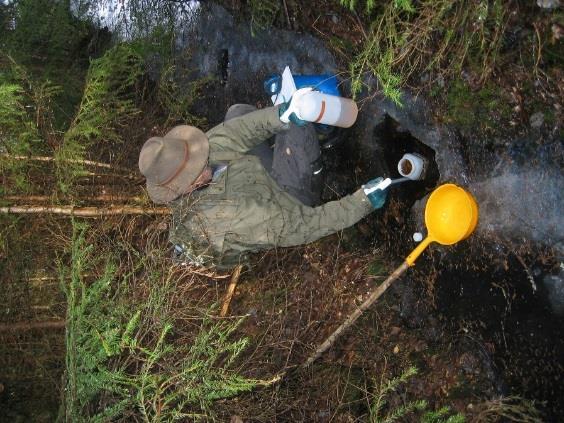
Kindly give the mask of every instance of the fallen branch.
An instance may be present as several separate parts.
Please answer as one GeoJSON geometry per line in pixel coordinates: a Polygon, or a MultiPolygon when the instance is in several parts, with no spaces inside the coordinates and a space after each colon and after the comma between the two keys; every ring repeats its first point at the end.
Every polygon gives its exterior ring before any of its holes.
{"type": "Polygon", "coordinates": [[[5,214],[55,214],[71,216],[90,217],[100,217],[112,215],[166,215],[172,213],[168,207],[148,207],[126,206],[102,207],[86,207],[64,206],[34,206],[26,205],[24,206],[16,206],[0,207],[0,213],[5,214]]]}
{"type": "MultiPolygon", "coordinates": [[[[69,163],[75,163],[109,169],[121,171],[129,173],[131,172],[131,170],[118,166],[112,165],[105,163],[87,160],[73,159],[60,159],[61,161],[69,163]]],[[[18,155],[2,154],[1,157],[17,160],[26,160],[48,162],[53,162],[56,160],[54,157],[46,156],[30,156],[18,155]]]]}
{"type": "Polygon", "coordinates": [[[225,317],[228,311],[230,303],[234,294],[243,266],[242,265],[238,265],[233,272],[229,286],[219,315],[221,317],[225,317]]]}
{"type": "MultiPolygon", "coordinates": [[[[82,202],[83,201],[116,202],[116,201],[127,202],[134,202],[141,203],[144,201],[143,197],[137,196],[118,195],[106,194],[102,195],[93,196],[87,197],[81,197],[82,202]]],[[[1,197],[4,201],[17,202],[19,201],[24,202],[51,202],[53,199],[53,197],[44,195],[9,195],[1,197]]]]}
{"type": "Polygon", "coordinates": [[[0,332],[17,332],[40,329],[61,329],[65,328],[66,324],[66,320],[49,320],[51,321],[19,322],[0,324],[0,332]]]}

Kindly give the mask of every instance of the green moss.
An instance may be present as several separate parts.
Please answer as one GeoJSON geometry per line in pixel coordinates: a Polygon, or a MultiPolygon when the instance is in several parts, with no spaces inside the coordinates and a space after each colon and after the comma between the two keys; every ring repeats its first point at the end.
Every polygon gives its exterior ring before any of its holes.
{"type": "Polygon", "coordinates": [[[381,276],[386,274],[386,267],[383,261],[378,258],[376,258],[368,265],[366,273],[371,276],[381,276]]]}
{"type": "Polygon", "coordinates": [[[500,127],[500,121],[504,120],[510,117],[511,109],[507,102],[503,100],[501,89],[492,83],[486,84],[478,90],[474,91],[462,80],[459,79],[452,82],[449,88],[446,98],[447,109],[445,115],[446,121],[455,125],[464,130],[479,129],[488,132],[496,132],[500,127]]]}

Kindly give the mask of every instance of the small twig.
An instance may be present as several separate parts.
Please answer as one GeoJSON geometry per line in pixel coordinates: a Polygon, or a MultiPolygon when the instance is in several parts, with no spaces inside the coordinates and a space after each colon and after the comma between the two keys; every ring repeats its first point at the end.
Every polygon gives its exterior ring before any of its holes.
{"type": "Polygon", "coordinates": [[[268,380],[259,380],[257,384],[259,386],[264,387],[268,387],[272,385],[276,384],[282,381],[288,374],[289,373],[299,368],[301,366],[296,365],[292,365],[287,367],[283,370],[276,374],[271,378],[268,380]]]}
{"type": "Polygon", "coordinates": [[[244,265],[238,265],[233,272],[229,286],[219,315],[221,317],[226,317],[229,307],[231,301],[235,291],[243,266],[244,265]]]}
{"type": "Polygon", "coordinates": [[[537,54],[535,59],[534,72],[538,79],[538,72],[539,64],[541,60],[542,50],[542,42],[540,32],[537,23],[533,23],[533,27],[534,27],[537,38],[538,44],[538,49],[537,54]]]}
{"type": "Polygon", "coordinates": [[[530,282],[533,293],[536,293],[537,287],[533,276],[527,265],[523,259],[520,255],[513,251],[512,252],[513,254],[522,266],[526,274],[528,281],[530,282]]]}
{"type": "Polygon", "coordinates": [[[182,265],[183,269],[185,270],[190,274],[194,274],[200,276],[206,277],[212,279],[218,280],[225,279],[229,278],[232,275],[228,274],[224,275],[222,274],[218,274],[211,270],[205,268],[201,269],[199,267],[193,266],[188,266],[182,265]]]}

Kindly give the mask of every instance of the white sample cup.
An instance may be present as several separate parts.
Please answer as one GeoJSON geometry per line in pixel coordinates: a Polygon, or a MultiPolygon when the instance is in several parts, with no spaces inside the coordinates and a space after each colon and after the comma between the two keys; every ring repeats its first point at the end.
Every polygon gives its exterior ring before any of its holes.
{"type": "Polygon", "coordinates": [[[398,163],[398,171],[402,177],[406,177],[412,180],[418,180],[423,179],[425,175],[425,171],[427,163],[427,159],[420,155],[416,153],[406,153],[398,163]]]}

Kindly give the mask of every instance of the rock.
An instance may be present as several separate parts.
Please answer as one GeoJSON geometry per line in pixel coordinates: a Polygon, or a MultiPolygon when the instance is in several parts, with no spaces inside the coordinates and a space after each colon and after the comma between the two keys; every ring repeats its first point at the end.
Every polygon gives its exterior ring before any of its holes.
{"type": "Polygon", "coordinates": [[[401,332],[401,328],[396,326],[392,326],[390,329],[390,334],[394,336],[400,333],[401,332]]]}
{"type": "Polygon", "coordinates": [[[556,23],[553,23],[551,27],[552,33],[554,40],[560,40],[562,37],[564,33],[564,27],[556,23]]]}
{"type": "MultiPolygon", "coordinates": [[[[202,4],[195,24],[185,28],[179,39],[179,44],[191,50],[193,67],[201,76],[217,74],[219,65],[217,58],[220,52],[227,51],[229,63],[229,83],[236,85],[250,84],[253,75],[280,74],[287,64],[294,74],[309,74],[332,73],[336,71],[336,65],[333,57],[320,40],[306,34],[280,30],[267,31],[252,35],[247,24],[240,24],[223,8],[212,3],[202,4]],[[193,45],[198,45],[198,49],[193,49],[193,45]]],[[[262,94],[262,79],[254,94],[255,99],[262,94]]]]}
{"type": "Polygon", "coordinates": [[[549,301],[552,309],[554,313],[560,316],[564,316],[564,272],[561,268],[558,275],[548,275],[543,278],[543,284],[548,294],[549,301]]]}
{"type": "Polygon", "coordinates": [[[323,409],[325,410],[321,410],[317,413],[320,420],[324,420],[329,419],[331,415],[330,410],[323,409]]]}
{"type": "Polygon", "coordinates": [[[559,7],[560,5],[560,0],[537,0],[536,2],[538,6],[544,9],[554,9],[559,7]]]}
{"type": "Polygon", "coordinates": [[[445,86],[445,80],[443,76],[442,75],[438,75],[440,76],[437,79],[437,83],[440,88],[444,88],[445,86]]]}
{"type": "Polygon", "coordinates": [[[537,129],[541,128],[544,123],[544,118],[545,120],[544,114],[541,112],[537,112],[532,115],[531,116],[529,120],[530,126],[535,129],[537,129]]]}

